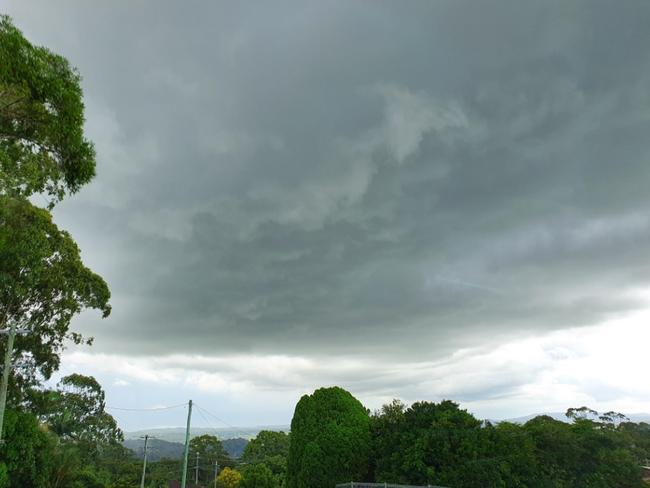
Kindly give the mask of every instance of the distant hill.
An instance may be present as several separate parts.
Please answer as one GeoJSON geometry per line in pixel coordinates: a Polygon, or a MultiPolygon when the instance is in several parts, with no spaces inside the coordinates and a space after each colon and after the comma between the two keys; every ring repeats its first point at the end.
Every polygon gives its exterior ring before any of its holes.
{"type": "MultiPolygon", "coordinates": [[[[184,449],[185,433],[185,428],[178,427],[176,428],[159,428],[128,432],[124,433],[125,441],[123,442],[124,446],[132,450],[138,458],[142,459],[144,442],[142,438],[145,434],[151,436],[148,446],[148,459],[155,461],[165,458],[178,459],[182,457],[184,449]]],[[[240,458],[249,440],[255,437],[262,430],[280,431],[289,432],[290,428],[286,425],[262,426],[236,428],[192,428],[190,435],[194,437],[207,434],[216,436],[221,439],[225,449],[232,458],[240,458]]]]}
{"type": "Polygon", "coordinates": [[[241,438],[234,438],[232,439],[227,439],[222,441],[224,448],[228,453],[230,457],[236,459],[241,457],[247,444],[249,440],[241,438]]]}
{"type": "MultiPolygon", "coordinates": [[[[182,458],[184,450],[184,444],[181,443],[171,442],[159,439],[151,438],[148,442],[148,460],[153,461],[158,461],[163,458],[172,459],[178,459],[182,458]]],[[[143,459],[143,453],[144,439],[126,439],[123,443],[124,446],[133,451],[138,459],[143,459]]]]}
{"type": "MultiPolygon", "coordinates": [[[[178,459],[182,458],[184,451],[184,444],[180,442],[171,442],[155,438],[150,438],[148,442],[148,459],[151,461],[158,461],[163,458],[170,459],[178,459]]],[[[248,442],[245,438],[224,439],[222,442],[224,448],[232,459],[238,459],[242,454],[248,442]]],[[[138,439],[126,439],[123,443],[124,446],[133,451],[138,459],[143,459],[144,439],[136,438],[138,439]]]]}
{"type": "MultiPolygon", "coordinates": [[[[255,437],[261,430],[280,431],[289,432],[290,428],[288,425],[276,425],[272,426],[239,427],[229,428],[191,428],[191,437],[207,434],[217,436],[220,440],[241,438],[249,440],[255,437]]],[[[128,432],[124,432],[125,439],[138,439],[146,434],[169,442],[177,442],[184,443],[185,437],[185,427],[173,427],[171,428],[158,428],[128,432]]]]}
{"type": "MultiPolygon", "coordinates": [[[[519,424],[523,424],[532,419],[538,416],[546,415],[551,417],[557,420],[567,422],[568,420],[564,412],[551,412],[549,413],[544,413],[532,414],[520,417],[513,418],[503,420],[505,421],[519,424]]],[[[634,414],[627,414],[627,417],[633,422],[638,423],[643,422],[650,423],[650,414],[646,413],[636,413],[634,414]]]]}

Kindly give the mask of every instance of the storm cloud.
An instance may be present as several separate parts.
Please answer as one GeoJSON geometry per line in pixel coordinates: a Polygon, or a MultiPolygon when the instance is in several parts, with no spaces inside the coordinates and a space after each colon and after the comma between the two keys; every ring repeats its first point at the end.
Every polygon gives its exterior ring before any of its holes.
{"type": "Polygon", "coordinates": [[[427,361],[459,350],[564,329],[592,325],[648,308],[643,292],[650,284],[650,4],[644,1],[605,2],[591,1],[522,2],[506,1],[317,2],[9,2],[8,11],[30,39],[65,55],[84,75],[88,133],[98,150],[98,176],[92,184],[57,207],[54,217],[77,238],[87,263],[107,278],[113,294],[114,313],[107,321],[84,315],[76,327],[96,337],[95,352],[150,356],[179,354],[222,355],[252,354],[427,361]]]}

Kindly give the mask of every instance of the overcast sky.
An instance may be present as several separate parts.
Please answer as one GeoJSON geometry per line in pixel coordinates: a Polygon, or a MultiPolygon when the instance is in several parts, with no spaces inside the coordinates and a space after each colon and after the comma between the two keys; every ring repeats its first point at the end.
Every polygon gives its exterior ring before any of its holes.
{"type": "MultiPolygon", "coordinates": [[[[93,347],[66,351],[62,371],[96,375],[106,388],[109,406],[148,408],[194,400],[231,425],[288,424],[297,398],[317,387],[336,384],[345,387],[372,409],[397,396],[405,401],[454,399],[481,417],[501,418],[584,405],[627,412],[650,411],[649,354],[650,266],[650,3],[644,0],[605,1],[347,1],[309,2],[45,1],[3,0],[2,7],[29,39],[66,56],[84,77],[88,137],[97,144],[97,179],[55,209],[55,220],[78,240],[86,263],[106,278],[113,293],[111,318],[82,315],[73,326],[96,339],[93,347]]],[[[183,409],[157,412],[112,411],[125,429],[184,424],[183,409]]]]}

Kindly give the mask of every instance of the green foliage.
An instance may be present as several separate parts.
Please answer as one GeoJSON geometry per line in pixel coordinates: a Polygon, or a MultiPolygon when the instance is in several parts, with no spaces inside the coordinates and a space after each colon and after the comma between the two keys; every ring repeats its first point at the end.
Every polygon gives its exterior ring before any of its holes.
{"type": "Polygon", "coordinates": [[[229,467],[226,467],[220,471],[217,477],[217,488],[238,488],[241,484],[243,479],[242,474],[238,471],[229,467]]]}
{"type": "Polygon", "coordinates": [[[608,422],[603,423],[588,419],[597,417],[597,412],[582,407],[574,410],[579,414],[573,416],[574,424],[559,422],[549,417],[542,416],[531,420],[522,427],[529,433],[535,444],[536,452],[540,468],[536,479],[540,486],[568,486],[600,487],[615,486],[623,488],[643,486],[640,480],[639,460],[635,456],[634,440],[626,433],[625,429],[614,427],[608,422]]]}
{"type": "Polygon", "coordinates": [[[255,438],[249,441],[244,450],[241,461],[248,463],[263,463],[276,456],[282,456],[286,458],[289,452],[289,435],[283,432],[277,432],[264,430],[259,432],[255,438]]]}
{"type": "MultiPolygon", "coordinates": [[[[287,458],[289,454],[290,436],[284,432],[262,431],[247,444],[241,459],[242,462],[252,465],[262,464],[271,472],[274,478],[275,486],[283,486],[285,482],[287,465],[287,458]]],[[[246,478],[245,472],[243,477],[246,478]]]]}
{"type": "Polygon", "coordinates": [[[458,488],[475,486],[560,488],[565,487],[641,487],[639,464],[650,451],[650,428],[626,422],[616,424],[625,417],[612,412],[602,415],[585,407],[570,410],[573,423],[560,422],[546,416],[536,417],[523,426],[506,422],[495,425],[481,422],[452,402],[446,401],[439,403],[418,402],[408,408],[395,400],[372,417],[374,472],[375,481],[422,485],[437,484],[458,488]]]}
{"type": "Polygon", "coordinates": [[[78,247],[67,232],[59,230],[46,210],[35,207],[25,199],[0,196],[0,327],[5,328],[13,324],[30,329],[32,333],[15,338],[15,356],[21,359],[23,380],[34,379],[36,372],[47,378],[59,367],[59,355],[66,338],[78,343],[84,340],[79,334],[69,332],[70,321],[74,315],[86,308],[99,309],[105,318],[110,312],[110,293],[104,280],[83,265],[78,247]]]}
{"type": "Polygon", "coordinates": [[[50,473],[53,467],[52,455],[55,439],[39,428],[37,419],[33,415],[7,410],[5,414],[5,441],[0,448],[0,485],[8,488],[29,487],[37,488],[49,486],[50,473]]]}
{"type": "Polygon", "coordinates": [[[279,485],[277,480],[270,468],[266,464],[258,463],[259,464],[248,465],[242,471],[242,475],[243,477],[241,485],[242,488],[277,488],[279,485]]]}
{"type": "Polygon", "coordinates": [[[539,468],[535,452],[535,446],[531,437],[524,432],[520,425],[506,422],[502,422],[494,426],[488,423],[482,433],[485,440],[488,444],[487,451],[489,457],[481,461],[491,463],[498,469],[494,477],[499,480],[500,484],[507,487],[527,487],[535,477],[539,468]]]}
{"type": "Polygon", "coordinates": [[[213,481],[213,466],[217,460],[220,467],[232,466],[232,462],[219,439],[215,436],[205,434],[191,439],[189,447],[189,453],[190,459],[194,461],[198,452],[200,461],[199,482],[209,482],[213,481]]]}
{"type": "Polygon", "coordinates": [[[287,487],[292,488],[330,488],[337,483],[353,480],[364,480],[368,478],[371,442],[370,435],[370,420],[367,412],[361,403],[348,392],[338,387],[317,389],[312,395],[304,395],[297,404],[291,424],[291,440],[287,465],[287,487]]]}
{"type": "Polygon", "coordinates": [[[129,487],[135,487],[139,483],[141,471],[141,463],[134,459],[132,453],[118,444],[101,446],[94,455],[89,456],[86,450],[89,445],[70,442],[59,442],[52,455],[53,463],[53,469],[50,475],[49,488],[88,487],[106,488],[129,487]]]}
{"type": "Polygon", "coordinates": [[[60,443],[57,438],[57,444],[52,454],[53,469],[50,475],[50,488],[63,488],[72,485],[76,478],[77,473],[82,469],[82,464],[80,451],[78,447],[74,445],[69,445],[60,443]]]}
{"type": "Polygon", "coordinates": [[[376,442],[375,457],[375,476],[378,481],[396,482],[425,485],[432,484],[459,486],[501,486],[499,463],[493,460],[496,435],[491,438],[485,434],[482,423],[466,411],[459,409],[457,404],[450,401],[444,401],[440,403],[418,402],[407,408],[395,402],[373,417],[373,438],[376,442]]]}
{"type": "Polygon", "coordinates": [[[79,73],[69,65],[67,60],[43,47],[33,46],[12,23],[8,16],[0,16],[0,194],[29,196],[35,193],[46,193],[53,197],[52,205],[61,199],[67,192],[74,193],[84,184],[90,181],[95,175],[95,154],[92,144],[83,137],[84,111],[79,73]]]}
{"type": "Polygon", "coordinates": [[[627,421],[619,424],[617,430],[623,434],[628,440],[628,444],[632,446],[631,450],[634,456],[639,462],[639,464],[645,464],[646,460],[650,459],[650,424],[644,422],[638,423],[627,421]]]}
{"type": "MultiPolygon", "coordinates": [[[[45,391],[39,383],[58,369],[61,350],[66,339],[80,345],[85,339],[68,329],[73,316],[88,308],[100,310],[105,318],[110,312],[110,293],[104,280],[83,265],[78,247],[67,232],[58,229],[48,211],[32,205],[28,198],[37,192],[51,197],[50,208],[68,193],[74,193],[95,175],[95,155],[93,147],[83,136],[83,106],[79,75],[64,58],[29,43],[6,16],[0,16],[0,329],[14,327],[28,329],[29,334],[16,337],[9,403],[31,410],[49,425],[39,423],[35,415],[8,411],[5,416],[5,442],[0,448],[0,487],[99,488],[135,486],[137,469],[126,450],[118,443],[122,436],[113,418],[104,411],[104,392],[94,378],[74,374],[63,379],[56,391],[45,391]]],[[[6,349],[6,337],[0,337],[0,350],[6,349]]]]}
{"type": "Polygon", "coordinates": [[[148,464],[147,472],[146,485],[149,488],[168,488],[168,480],[178,479],[182,469],[182,461],[180,460],[162,459],[162,460],[148,464]]]}
{"type": "Polygon", "coordinates": [[[578,408],[574,407],[570,408],[566,411],[565,415],[569,420],[574,421],[581,420],[585,420],[598,417],[598,412],[586,406],[583,406],[578,408]]]}
{"type": "Polygon", "coordinates": [[[59,383],[55,391],[46,392],[46,398],[47,411],[41,417],[62,440],[68,440],[92,446],[98,446],[115,444],[123,439],[123,435],[112,416],[105,411],[105,393],[95,378],[78,374],[73,374],[63,378],[59,383]]]}
{"type": "Polygon", "coordinates": [[[105,410],[104,391],[94,378],[77,374],[73,374],[63,378],[59,383],[56,390],[43,392],[45,399],[42,403],[41,419],[57,437],[58,444],[54,454],[55,468],[52,478],[52,486],[61,487],[101,487],[134,486],[140,475],[139,465],[133,457],[133,453],[119,444],[123,436],[114,419],[105,410]]]}

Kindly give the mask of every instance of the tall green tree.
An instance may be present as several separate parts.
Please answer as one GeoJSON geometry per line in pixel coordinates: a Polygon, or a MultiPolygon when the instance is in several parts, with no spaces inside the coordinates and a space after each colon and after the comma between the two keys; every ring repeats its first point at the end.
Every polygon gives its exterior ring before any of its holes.
{"type": "Polygon", "coordinates": [[[0,392],[0,436],[8,379],[12,384],[10,404],[34,409],[53,425],[52,431],[44,433],[34,417],[21,417],[9,412],[6,427],[7,441],[0,449],[0,487],[7,474],[13,486],[42,486],[30,470],[29,438],[36,443],[46,438],[50,444],[35,449],[45,457],[35,464],[43,467],[52,466],[47,476],[47,486],[78,487],[107,486],[112,470],[88,464],[89,452],[97,452],[102,444],[115,449],[103,449],[103,454],[116,449],[121,433],[110,415],[103,411],[103,391],[94,379],[76,375],[65,378],[57,391],[43,393],[40,381],[49,378],[59,365],[60,354],[67,339],[77,344],[91,341],[69,330],[71,317],[85,309],[98,309],[105,318],[110,312],[110,293],[104,280],[83,265],[78,248],[68,233],[57,228],[49,212],[33,205],[28,198],[37,193],[49,197],[49,210],[67,194],[74,193],[95,175],[95,154],[92,144],[83,136],[84,112],[79,75],[64,58],[27,41],[7,16],[0,16],[0,329],[10,329],[10,335],[0,337],[0,348],[7,351],[0,392]],[[22,446],[17,472],[11,465],[16,446],[22,446]],[[26,333],[15,338],[15,329],[25,329],[26,333]],[[18,431],[23,432],[18,442],[15,437],[18,431]]]}
{"type": "Polygon", "coordinates": [[[139,485],[142,464],[133,457],[133,452],[118,444],[104,446],[98,455],[89,456],[87,452],[89,445],[59,440],[51,456],[52,468],[46,488],[133,488],[139,485]]]}
{"type": "Polygon", "coordinates": [[[577,412],[571,424],[557,421],[547,416],[539,416],[527,422],[523,427],[530,435],[534,443],[539,468],[536,479],[537,486],[602,488],[613,486],[624,488],[637,488],[643,486],[638,460],[635,455],[638,445],[628,436],[627,427],[610,427],[609,422],[603,423],[591,419],[598,418],[598,413],[585,407],[568,410],[577,412]]]}
{"type": "MultiPolygon", "coordinates": [[[[290,435],[283,432],[278,432],[263,430],[258,433],[258,435],[247,444],[241,459],[242,462],[248,465],[263,465],[269,469],[275,480],[276,486],[283,486],[286,480],[287,460],[289,453],[290,439],[290,435]]],[[[244,472],[244,478],[246,481],[246,472],[244,472]]]]}
{"type": "Polygon", "coordinates": [[[382,406],[380,410],[374,413],[371,418],[372,447],[371,466],[370,470],[372,479],[376,480],[397,482],[398,480],[394,472],[394,467],[391,459],[395,450],[395,442],[400,438],[402,430],[404,427],[404,413],[407,407],[404,403],[395,398],[393,401],[382,406]]]}
{"type": "Polygon", "coordinates": [[[198,453],[200,462],[199,471],[199,481],[204,482],[212,482],[214,478],[214,473],[213,468],[217,460],[220,467],[232,466],[232,461],[225,450],[220,440],[215,436],[205,434],[191,439],[189,447],[190,451],[190,460],[194,462],[198,453]]]}
{"type": "Polygon", "coordinates": [[[58,437],[65,441],[71,441],[91,446],[100,446],[108,444],[115,444],[123,440],[123,433],[118,427],[116,421],[105,409],[105,394],[101,386],[93,377],[77,374],[73,374],[63,378],[59,383],[56,390],[47,392],[46,406],[48,411],[41,418],[58,437]]]}
{"type": "Polygon", "coordinates": [[[9,410],[6,414],[5,421],[5,441],[0,446],[0,488],[20,488],[24,487],[45,488],[50,486],[51,473],[54,468],[54,454],[56,439],[51,435],[41,429],[36,418],[31,414],[9,410]]]}
{"type": "Polygon", "coordinates": [[[16,338],[14,354],[20,366],[16,371],[17,377],[25,382],[34,381],[39,374],[46,379],[58,368],[62,349],[67,339],[79,344],[85,340],[81,335],[69,330],[71,318],[84,309],[98,309],[104,318],[109,315],[111,308],[109,304],[110,292],[104,280],[85,266],[81,260],[79,249],[68,233],[59,229],[53,222],[50,213],[34,206],[25,199],[6,196],[0,196],[0,329],[15,326],[28,329],[30,333],[16,338]]]}
{"type": "Polygon", "coordinates": [[[368,413],[361,403],[348,392],[338,387],[317,389],[312,395],[304,395],[296,406],[291,425],[291,440],[287,465],[287,487],[292,488],[330,488],[337,483],[351,481],[365,481],[368,477],[371,445],[370,420],[368,413]]]}
{"type": "Polygon", "coordinates": [[[284,432],[280,432],[261,430],[254,439],[250,440],[246,446],[242,455],[241,461],[253,464],[266,462],[270,458],[277,456],[287,457],[289,450],[289,435],[284,432]]]}
{"type": "MultiPolygon", "coordinates": [[[[394,418],[386,431],[379,430],[374,432],[374,437],[382,439],[384,450],[377,453],[377,465],[375,475],[378,481],[388,481],[422,485],[433,484],[467,486],[459,475],[471,467],[471,475],[485,483],[485,470],[488,465],[479,463],[486,447],[481,437],[482,423],[466,411],[458,408],[458,405],[450,401],[444,401],[440,403],[424,402],[416,402],[399,416],[399,411],[389,411],[394,418]]],[[[388,422],[374,422],[379,429],[388,422]]]]}
{"type": "Polygon", "coordinates": [[[535,472],[535,458],[534,445],[518,425],[505,423],[495,426],[481,421],[453,402],[447,400],[439,403],[417,402],[408,408],[399,401],[393,401],[374,414],[372,420],[374,475],[375,481],[419,485],[432,484],[459,487],[492,486],[528,487],[535,472]]]}
{"type": "Polygon", "coordinates": [[[62,199],[66,193],[73,193],[95,176],[95,152],[93,146],[83,135],[84,111],[79,74],[65,58],[52,52],[46,48],[32,45],[12,23],[9,17],[0,15],[0,194],[27,196],[37,193],[44,193],[52,198],[51,205],[62,199]]]}
{"type": "Polygon", "coordinates": [[[242,477],[241,488],[277,488],[279,485],[277,480],[268,466],[263,463],[256,463],[258,464],[246,465],[242,471],[242,477]]]}
{"type": "MultiPolygon", "coordinates": [[[[84,308],[98,308],[107,316],[110,310],[108,288],[102,279],[82,265],[77,246],[68,234],[59,230],[52,222],[50,214],[35,207],[27,199],[36,192],[50,197],[50,209],[68,193],[73,193],[95,176],[95,153],[92,145],[83,135],[84,111],[79,73],[71,67],[66,59],[44,48],[32,45],[12,23],[9,17],[2,15],[0,19],[0,328],[10,330],[4,341],[5,357],[0,386],[0,439],[9,381],[31,384],[38,382],[38,374],[47,379],[58,366],[60,351],[66,338],[78,343],[83,339],[77,334],[67,332],[71,318],[84,308]],[[30,334],[17,338],[15,346],[18,368],[12,362],[17,327],[27,329],[30,334]]],[[[14,397],[23,390],[13,387],[14,397]]]]}

